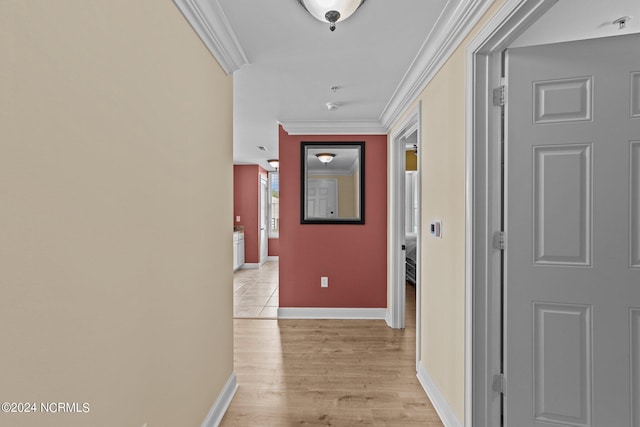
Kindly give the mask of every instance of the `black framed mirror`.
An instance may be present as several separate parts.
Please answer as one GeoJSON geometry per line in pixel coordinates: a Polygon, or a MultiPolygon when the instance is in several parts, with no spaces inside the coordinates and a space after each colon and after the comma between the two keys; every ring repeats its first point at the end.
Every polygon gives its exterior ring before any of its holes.
{"type": "Polygon", "coordinates": [[[301,142],[301,224],[364,224],[365,142],[301,142]]]}

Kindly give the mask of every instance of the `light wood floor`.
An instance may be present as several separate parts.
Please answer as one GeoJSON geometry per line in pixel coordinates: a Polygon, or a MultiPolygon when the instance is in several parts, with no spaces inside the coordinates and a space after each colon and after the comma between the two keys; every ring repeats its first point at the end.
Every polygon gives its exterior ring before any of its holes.
{"type": "Polygon", "coordinates": [[[407,327],[404,331],[392,330],[381,320],[295,320],[235,319],[235,371],[238,377],[239,389],[222,422],[221,427],[239,426],[246,427],[261,426],[406,426],[441,427],[440,420],[416,378],[415,367],[415,294],[412,287],[408,287],[407,327]]]}

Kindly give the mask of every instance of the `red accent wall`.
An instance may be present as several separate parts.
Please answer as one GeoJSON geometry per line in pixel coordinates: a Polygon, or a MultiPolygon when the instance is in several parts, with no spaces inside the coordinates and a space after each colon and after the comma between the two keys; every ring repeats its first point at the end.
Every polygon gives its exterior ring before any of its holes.
{"type": "Polygon", "coordinates": [[[260,208],[259,203],[260,175],[267,176],[267,172],[261,167],[257,165],[234,165],[234,225],[240,225],[244,226],[245,241],[245,263],[260,263],[259,250],[259,216],[260,208]],[[240,216],[242,220],[238,223],[235,222],[236,216],[240,216]]]}
{"type": "Polygon", "coordinates": [[[386,308],[387,304],[387,135],[289,135],[281,126],[279,130],[280,190],[279,280],[279,307],[381,308],[386,308]],[[302,141],[338,142],[365,141],[365,225],[350,225],[300,224],[300,145],[302,141]],[[320,288],[320,276],[329,276],[329,288],[320,288]]]}

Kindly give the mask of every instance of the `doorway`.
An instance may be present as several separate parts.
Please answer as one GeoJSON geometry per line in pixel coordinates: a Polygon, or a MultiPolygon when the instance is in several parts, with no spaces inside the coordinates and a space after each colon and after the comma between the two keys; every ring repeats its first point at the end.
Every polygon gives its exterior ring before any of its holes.
{"type": "Polygon", "coordinates": [[[419,104],[399,127],[399,131],[391,135],[390,152],[390,228],[389,251],[391,259],[390,266],[390,280],[389,307],[387,317],[387,324],[394,329],[401,329],[405,328],[407,283],[416,288],[409,293],[416,296],[416,366],[420,359],[420,300],[421,296],[420,241],[420,208],[421,204],[420,189],[421,176],[420,171],[420,139],[421,105],[419,104]],[[407,172],[407,163],[415,165],[410,167],[407,172]]]}
{"type": "MultiPolygon", "coordinates": [[[[556,3],[552,0],[529,2],[508,1],[468,47],[468,124],[467,153],[469,225],[466,250],[473,262],[467,265],[467,305],[468,309],[467,338],[466,417],[474,426],[513,425],[637,425],[640,419],[637,412],[640,328],[633,323],[640,296],[632,284],[637,282],[638,273],[633,264],[633,224],[639,214],[633,212],[634,188],[640,187],[633,164],[634,136],[621,136],[624,147],[604,148],[601,141],[627,126],[640,135],[640,122],[633,120],[633,76],[640,66],[636,61],[618,77],[590,70],[593,59],[575,56],[582,46],[576,43],[558,57],[580,64],[579,70],[567,71],[555,66],[564,61],[536,58],[534,64],[554,63],[551,74],[539,74],[524,82],[517,80],[535,67],[517,67],[517,56],[523,54],[530,59],[535,51],[506,50],[556,3]],[[580,142],[579,124],[595,127],[596,120],[613,114],[615,100],[587,102],[594,86],[606,97],[611,92],[626,96],[626,104],[615,114],[627,124],[611,125],[604,139],[592,128],[580,142]],[[612,284],[620,301],[613,301],[592,281],[598,274],[612,284]],[[522,138],[534,126],[533,132],[542,131],[527,148],[522,138]],[[563,107],[535,102],[548,91],[547,103],[561,100],[563,107]],[[605,190],[612,176],[620,176],[615,191],[605,190]],[[603,272],[616,258],[619,265],[615,274],[603,272]],[[623,336],[616,344],[598,347],[612,339],[609,335],[623,336]],[[574,283],[579,275],[578,290],[567,291],[564,285],[574,283]],[[616,81],[627,89],[607,88],[608,81],[616,81]],[[516,105],[531,109],[523,114],[509,110],[516,105]],[[617,322],[621,334],[610,334],[612,322],[617,322]],[[620,154],[617,159],[603,160],[617,150],[620,154]],[[553,216],[540,202],[544,201],[547,207],[555,205],[553,216]],[[614,245],[617,250],[601,252],[603,247],[614,245]],[[542,293],[527,297],[522,295],[539,289],[542,293]],[[614,224],[595,216],[611,218],[614,224]],[[518,120],[527,125],[513,127],[518,120]],[[566,134],[569,125],[577,128],[566,134]],[[617,192],[617,201],[608,200],[617,192]],[[537,285],[527,284],[531,277],[537,285]]],[[[623,46],[622,38],[610,39],[606,54],[619,50],[634,58],[640,57],[638,42],[623,46]]],[[[587,52],[604,43],[602,38],[586,45],[587,52]]],[[[621,62],[606,59],[604,65],[621,62]]]]}
{"type": "Polygon", "coordinates": [[[259,222],[260,226],[259,233],[260,240],[259,245],[260,252],[259,263],[260,266],[266,262],[268,258],[268,226],[269,222],[268,201],[269,195],[268,182],[265,176],[260,175],[260,218],[259,222]]]}

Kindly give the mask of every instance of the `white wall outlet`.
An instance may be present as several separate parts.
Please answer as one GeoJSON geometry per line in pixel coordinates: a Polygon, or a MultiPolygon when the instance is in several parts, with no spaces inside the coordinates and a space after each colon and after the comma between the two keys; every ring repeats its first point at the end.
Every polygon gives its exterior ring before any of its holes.
{"type": "Polygon", "coordinates": [[[327,288],[328,286],[328,277],[321,277],[321,287],[323,288],[327,288]]]}
{"type": "Polygon", "coordinates": [[[241,219],[240,220],[241,217],[240,216],[236,216],[236,222],[238,222],[239,223],[241,219]]]}

